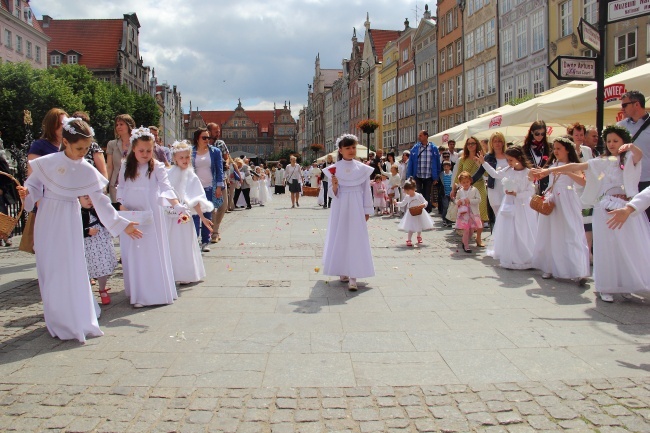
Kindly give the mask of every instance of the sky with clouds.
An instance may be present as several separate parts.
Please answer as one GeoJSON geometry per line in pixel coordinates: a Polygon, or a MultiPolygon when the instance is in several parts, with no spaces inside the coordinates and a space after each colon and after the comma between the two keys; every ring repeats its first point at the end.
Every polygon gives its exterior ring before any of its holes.
{"type": "Polygon", "coordinates": [[[316,55],[320,52],[321,68],[339,68],[342,60],[350,55],[352,31],[356,27],[359,40],[363,40],[366,12],[370,14],[371,28],[402,30],[404,19],[408,17],[412,27],[416,27],[416,5],[421,18],[426,2],[413,0],[265,0],[234,1],[228,0],[31,0],[31,8],[40,20],[45,13],[55,19],[108,18],[121,18],[124,13],[136,12],[140,23],[140,49],[145,64],[154,68],[159,81],[178,86],[182,95],[184,112],[188,111],[191,100],[193,109],[218,110],[235,109],[239,97],[245,109],[270,109],[274,103],[281,105],[290,100],[294,114],[307,102],[307,84],[312,82],[316,55]]]}

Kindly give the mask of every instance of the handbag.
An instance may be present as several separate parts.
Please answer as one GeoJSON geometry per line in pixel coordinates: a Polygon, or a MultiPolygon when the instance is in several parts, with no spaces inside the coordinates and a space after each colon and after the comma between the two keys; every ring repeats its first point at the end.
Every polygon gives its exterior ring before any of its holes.
{"type": "Polygon", "coordinates": [[[450,200],[449,203],[447,212],[445,216],[445,218],[449,221],[454,221],[457,219],[458,207],[454,200],[450,200]]]}
{"type": "Polygon", "coordinates": [[[554,175],[553,181],[553,185],[546,191],[544,195],[536,194],[533,195],[530,201],[530,207],[534,210],[543,215],[550,215],[555,207],[555,203],[546,199],[551,195],[551,194],[556,182],[559,175],[554,175]]]}
{"type": "Polygon", "coordinates": [[[28,253],[35,254],[34,247],[34,227],[36,215],[34,212],[29,212],[26,221],[19,246],[19,250],[28,253]]]}

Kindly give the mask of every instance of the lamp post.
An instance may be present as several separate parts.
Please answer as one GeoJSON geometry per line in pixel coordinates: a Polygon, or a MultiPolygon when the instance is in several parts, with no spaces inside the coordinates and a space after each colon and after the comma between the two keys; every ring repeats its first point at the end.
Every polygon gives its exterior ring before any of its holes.
{"type": "MultiPolygon", "coordinates": [[[[362,76],[364,72],[361,63],[367,65],[365,70],[368,74],[368,82],[367,105],[367,119],[369,120],[371,115],[370,104],[371,80],[370,69],[370,65],[365,59],[360,59],[358,81],[358,83],[360,90],[362,86],[362,76]]],[[[366,132],[367,138],[367,155],[366,160],[370,159],[369,158],[370,136],[371,132],[366,132]]]]}

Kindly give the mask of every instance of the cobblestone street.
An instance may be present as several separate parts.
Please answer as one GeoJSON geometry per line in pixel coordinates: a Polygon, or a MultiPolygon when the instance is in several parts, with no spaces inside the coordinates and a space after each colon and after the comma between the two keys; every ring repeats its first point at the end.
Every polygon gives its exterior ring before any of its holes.
{"type": "Polygon", "coordinates": [[[33,257],[6,247],[0,253],[0,431],[35,432],[365,432],[650,432],[650,300],[641,297],[617,298],[613,305],[597,302],[591,287],[579,288],[573,283],[542,279],[538,271],[505,271],[481,253],[458,252],[458,238],[448,230],[426,231],[422,248],[407,248],[394,218],[374,217],[369,220],[377,277],[360,281],[360,290],[355,294],[318,270],[328,212],[316,206],[313,198],[302,198],[300,209],[289,209],[289,197],[277,196],[267,207],[227,214],[222,241],[204,255],[208,277],[204,283],[179,288],[179,299],[171,306],[134,310],[124,296],[120,268],[109,282],[113,303],[103,308],[100,324],[105,334],[84,344],[53,339],[45,328],[33,257]]]}

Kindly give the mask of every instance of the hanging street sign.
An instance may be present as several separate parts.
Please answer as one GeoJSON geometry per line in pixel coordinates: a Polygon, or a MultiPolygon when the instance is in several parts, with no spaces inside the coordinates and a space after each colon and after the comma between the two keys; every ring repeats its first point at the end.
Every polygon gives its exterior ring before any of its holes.
{"type": "Polygon", "coordinates": [[[559,80],[574,80],[596,81],[596,59],[594,58],[578,56],[557,56],[547,67],[552,74],[559,80]],[[558,62],[558,67],[557,71],[552,68],[558,62]]]}
{"type": "Polygon", "coordinates": [[[592,25],[582,18],[581,17],[579,25],[577,28],[580,42],[584,45],[597,53],[600,53],[601,49],[600,37],[598,29],[592,25]]]}
{"type": "Polygon", "coordinates": [[[650,15],[650,0],[615,0],[608,3],[607,24],[645,15],[650,15]]]}

